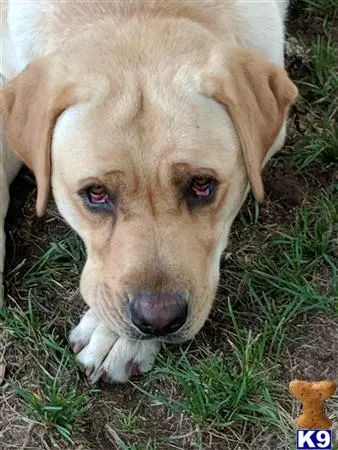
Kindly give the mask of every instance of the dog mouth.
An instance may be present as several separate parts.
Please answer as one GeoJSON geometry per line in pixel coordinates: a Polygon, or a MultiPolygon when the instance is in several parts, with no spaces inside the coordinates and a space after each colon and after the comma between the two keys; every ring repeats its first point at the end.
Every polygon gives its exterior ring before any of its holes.
{"type": "Polygon", "coordinates": [[[145,334],[136,329],[134,326],[128,323],[123,328],[121,331],[125,337],[134,341],[151,341],[155,340],[164,344],[180,344],[190,339],[188,330],[183,327],[174,333],[158,335],[150,334],[145,334]]]}
{"type": "Polygon", "coordinates": [[[155,335],[150,335],[144,334],[140,332],[133,327],[129,327],[125,329],[123,334],[128,338],[134,340],[142,341],[157,340],[158,342],[170,344],[179,344],[184,342],[189,339],[188,335],[187,330],[180,329],[176,332],[171,334],[155,335]]]}

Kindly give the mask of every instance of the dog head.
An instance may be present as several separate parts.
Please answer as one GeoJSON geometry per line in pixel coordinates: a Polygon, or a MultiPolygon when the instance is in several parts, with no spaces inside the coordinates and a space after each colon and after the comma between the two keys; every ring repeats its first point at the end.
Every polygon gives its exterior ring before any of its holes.
{"type": "Polygon", "coordinates": [[[204,29],[195,24],[160,21],[155,28],[150,27],[140,35],[127,29],[111,38],[104,26],[84,44],[77,45],[35,61],[2,88],[1,112],[7,138],[12,148],[33,171],[38,184],[37,211],[40,216],[46,208],[50,183],[60,212],[85,242],[88,258],[81,277],[81,292],[88,305],[110,326],[120,333],[133,338],[157,338],[170,342],[181,341],[193,337],[203,325],[211,308],[218,282],[220,256],[226,245],[231,224],[245,198],[249,183],[257,200],[262,202],[264,194],[260,169],[269,156],[268,151],[282,130],[289,107],[297,95],[297,90],[284,71],[249,50],[233,47],[224,48],[204,29]]]}

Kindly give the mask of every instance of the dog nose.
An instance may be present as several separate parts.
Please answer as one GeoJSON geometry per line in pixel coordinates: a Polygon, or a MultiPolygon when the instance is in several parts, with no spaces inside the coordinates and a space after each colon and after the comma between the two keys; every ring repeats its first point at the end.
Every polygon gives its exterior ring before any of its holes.
{"type": "Polygon", "coordinates": [[[187,302],[182,295],[176,294],[163,294],[159,295],[147,294],[138,294],[133,300],[130,305],[131,319],[135,326],[142,332],[149,335],[159,336],[173,333],[181,328],[186,321],[188,308],[187,302]]]}

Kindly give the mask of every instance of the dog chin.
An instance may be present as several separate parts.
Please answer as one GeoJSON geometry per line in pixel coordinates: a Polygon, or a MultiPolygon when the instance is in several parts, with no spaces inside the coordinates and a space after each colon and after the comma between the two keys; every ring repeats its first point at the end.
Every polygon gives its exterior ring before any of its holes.
{"type": "Polygon", "coordinates": [[[186,342],[186,341],[192,339],[184,333],[177,333],[179,334],[175,335],[159,337],[158,341],[162,343],[173,344],[180,344],[186,342]]]}
{"type": "Polygon", "coordinates": [[[140,340],[144,341],[149,340],[157,340],[158,342],[170,344],[180,344],[188,340],[193,339],[184,331],[180,332],[180,331],[171,335],[157,336],[151,335],[147,335],[140,333],[135,330],[129,330],[123,334],[129,339],[136,340],[140,340]]]}

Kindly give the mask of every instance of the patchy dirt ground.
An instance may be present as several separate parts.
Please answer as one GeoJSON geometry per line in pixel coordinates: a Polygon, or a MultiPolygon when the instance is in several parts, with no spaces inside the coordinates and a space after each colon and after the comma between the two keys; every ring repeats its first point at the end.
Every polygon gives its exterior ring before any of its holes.
{"type": "MultiPolygon", "coordinates": [[[[78,450],[115,449],[243,449],[291,449],[294,445],[285,437],[292,434],[294,420],[299,411],[299,404],[288,395],[288,381],[296,377],[315,379],[330,378],[338,380],[338,319],[332,314],[312,310],[308,306],[291,323],[281,321],[277,332],[285,331],[284,345],[276,363],[271,364],[274,399],[277,403],[283,424],[277,432],[267,423],[239,422],[220,430],[213,423],[200,421],[189,411],[178,411],[155,399],[156,395],[178,401],[184,397],[181,384],[172,376],[163,374],[154,380],[141,379],[125,386],[99,385],[100,393],[93,392],[87,397],[92,407],[77,417],[75,424],[83,430],[72,429],[73,445],[66,441],[40,418],[33,418],[17,388],[29,389],[35,385],[36,367],[53,377],[60,376],[63,383],[71,385],[78,371],[68,365],[60,375],[46,348],[40,346],[37,334],[52,331],[58,345],[67,346],[66,337],[82,312],[84,305],[78,294],[78,279],[84,256],[82,248],[76,237],[69,238],[70,232],[51,202],[45,217],[39,220],[35,214],[35,184],[31,174],[24,168],[12,187],[12,201],[7,220],[7,279],[8,305],[13,316],[23,310],[25,318],[29,312],[27,300],[30,295],[37,299],[34,308],[34,318],[40,325],[25,327],[25,319],[16,320],[14,332],[9,318],[0,334],[0,449],[59,449],[74,448],[78,450]],[[68,247],[77,254],[72,259],[64,252],[47,267],[37,262],[55,242],[61,242],[66,235],[68,247]],[[148,389],[154,394],[152,398],[141,392],[148,389]]],[[[222,277],[215,307],[203,330],[194,341],[182,347],[192,359],[198,361],[200,348],[206,348],[218,355],[226,355],[232,351],[233,336],[238,332],[226,307],[229,298],[240,327],[259,334],[262,324],[263,306],[249,295],[251,285],[242,281],[272,234],[287,232],[293,226],[298,208],[308,204],[310,213],[320,190],[330,189],[338,180],[335,165],[321,158],[302,169],[296,153],[302,154],[303,131],[319,122],[320,110],[304,97],[293,109],[290,116],[289,136],[284,150],[265,169],[264,178],[268,199],[258,213],[253,199],[249,198],[233,228],[231,243],[222,260],[222,277]]],[[[308,14],[293,10],[289,26],[290,34],[287,52],[287,66],[295,80],[306,80],[311,74],[309,46],[319,36],[328,36],[334,41],[338,24],[332,17],[328,26],[313,12],[308,14]]],[[[335,270],[323,264],[314,275],[322,283],[329,304],[335,270]]],[[[337,433],[337,396],[328,403],[328,411],[336,420],[334,429],[337,433]]],[[[92,389],[80,374],[76,384],[79,395],[92,389]]],[[[179,348],[169,349],[165,357],[182,356],[179,348]]],[[[283,291],[280,299],[287,305],[288,298],[283,291]]],[[[35,396],[39,397],[39,390],[34,390],[35,396]]]]}

